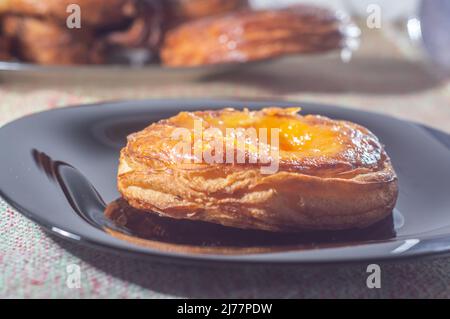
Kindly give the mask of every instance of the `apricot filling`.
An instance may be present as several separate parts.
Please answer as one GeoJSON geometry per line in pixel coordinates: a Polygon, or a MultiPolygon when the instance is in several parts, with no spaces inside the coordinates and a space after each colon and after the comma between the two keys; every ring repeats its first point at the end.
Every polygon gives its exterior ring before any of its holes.
{"type": "MultiPolygon", "coordinates": [[[[342,149],[342,139],[337,128],[332,125],[317,123],[317,121],[311,121],[306,117],[298,115],[300,108],[288,108],[286,109],[275,108],[265,109],[261,112],[254,112],[246,110],[239,112],[232,110],[223,112],[218,115],[212,113],[208,113],[201,117],[194,117],[181,113],[175,124],[193,130],[195,120],[202,121],[202,128],[207,129],[216,128],[220,130],[223,137],[227,137],[227,130],[232,129],[254,129],[256,133],[258,142],[264,142],[270,145],[273,140],[272,134],[277,134],[274,138],[278,139],[277,146],[281,152],[298,153],[297,156],[307,156],[335,154],[342,149]]],[[[194,131],[191,137],[195,140],[194,131]]]]}
{"type": "Polygon", "coordinates": [[[176,165],[182,163],[209,164],[215,163],[254,164],[266,164],[275,160],[285,169],[300,171],[310,174],[315,174],[312,170],[321,169],[328,174],[331,170],[338,174],[358,168],[376,169],[380,160],[383,156],[382,147],[376,137],[363,127],[348,122],[335,120],[315,115],[299,115],[300,108],[277,108],[273,107],[258,111],[226,109],[215,111],[182,112],[175,116],[152,125],[145,130],[130,137],[133,141],[128,151],[137,154],[145,161],[152,161],[156,159],[169,165],[176,165]],[[205,160],[205,153],[208,153],[214,160],[205,160]],[[180,147],[180,140],[188,144],[180,147]],[[175,133],[184,130],[184,136],[175,133]],[[246,160],[239,161],[238,155],[246,160]],[[235,158],[230,162],[230,156],[235,158]]]}

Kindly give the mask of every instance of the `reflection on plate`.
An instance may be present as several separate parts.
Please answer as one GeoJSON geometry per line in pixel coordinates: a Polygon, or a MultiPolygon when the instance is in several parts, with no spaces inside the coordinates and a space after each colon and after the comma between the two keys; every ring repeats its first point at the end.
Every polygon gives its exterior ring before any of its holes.
{"type": "Polygon", "coordinates": [[[123,199],[119,199],[109,204],[105,210],[105,216],[115,224],[113,228],[106,226],[106,231],[116,237],[138,245],[164,250],[191,253],[236,254],[289,251],[300,249],[313,249],[319,245],[324,246],[334,247],[372,240],[382,240],[394,238],[395,234],[394,224],[392,215],[366,229],[358,229],[347,231],[322,231],[299,233],[275,233],[264,231],[238,229],[215,224],[198,221],[182,220],[161,217],[156,214],[138,210],[132,207],[123,199]]]}

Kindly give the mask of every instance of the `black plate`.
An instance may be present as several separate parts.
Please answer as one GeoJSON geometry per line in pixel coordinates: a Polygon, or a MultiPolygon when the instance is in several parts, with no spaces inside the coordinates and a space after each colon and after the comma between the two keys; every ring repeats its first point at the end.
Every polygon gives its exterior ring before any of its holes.
{"type": "MultiPolygon", "coordinates": [[[[179,261],[218,261],[280,263],[337,262],[418,256],[450,251],[450,136],[440,131],[377,114],[331,106],[302,103],[229,101],[222,100],[150,100],[146,101],[119,102],[59,109],[31,115],[6,125],[0,129],[1,169],[0,174],[0,194],[16,209],[48,230],[65,238],[121,252],[126,252],[163,259],[174,258],[179,261]],[[283,106],[303,106],[303,113],[316,113],[339,119],[345,119],[364,125],[380,137],[391,157],[399,179],[400,196],[392,217],[364,231],[312,233],[299,236],[287,235],[280,236],[259,232],[239,231],[209,224],[177,222],[159,218],[147,222],[165,230],[164,235],[150,234],[150,238],[133,241],[119,239],[110,233],[120,234],[122,238],[129,238],[133,235],[146,236],[138,232],[130,233],[129,224],[119,226],[104,216],[105,203],[114,202],[119,196],[116,186],[116,174],[119,151],[129,133],[142,129],[152,122],[175,114],[182,110],[195,110],[220,107],[257,108],[274,105],[283,106]]],[[[132,224],[132,217],[127,221],[132,224]]]]}

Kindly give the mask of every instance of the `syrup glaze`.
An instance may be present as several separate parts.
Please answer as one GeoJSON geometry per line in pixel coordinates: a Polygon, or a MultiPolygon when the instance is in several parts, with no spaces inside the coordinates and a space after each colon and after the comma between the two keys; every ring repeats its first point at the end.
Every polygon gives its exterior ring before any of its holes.
{"type": "MultiPolygon", "coordinates": [[[[353,172],[361,173],[377,170],[380,164],[386,157],[382,147],[376,136],[365,128],[356,124],[344,121],[339,121],[320,116],[310,115],[303,116],[298,114],[300,108],[267,108],[260,111],[225,109],[217,111],[187,112],[182,112],[171,118],[153,124],[142,131],[129,136],[129,143],[125,150],[129,156],[145,163],[147,161],[157,161],[167,168],[180,163],[180,157],[191,162],[200,162],[196,148],[201,147],[202,151],[211,146],[211,140],[205,140],[205,130],[217,129],[222,137],[223,151],[230,145],[237,145],[236,131],[233,136],[228,133],[228,129],[253,129],[257,134],[261,133],[260,129],[266,129],[266,134],[263,140],[260,135],[254,140],[244,131],[246,158],[258,158],[259,144],[266,144],[265,149],[276,149],[281,171],[296,171],[304,174],[331,177],[338,175],[343,178],[351,177],[353,172]],[[181,139],[173,138],[173,133],[180,128],[184,128],[190,131],[190,140],[192,148],[188,154],[180,154],[180,148],[176,148],[181,139]],[[278,145],[272,143],[272,129],[278,129],[278,145]],[[196,132],[196,126],[200,121],[203,135],[196,132]]],[[[226,164],[225,151],[220,162],[226,164]]],[[[247,160],[246,165],[251,161],[247,160]]]]}
{"type": "Polygon", "coordinates": [[[395,231],[392,215],[367,228],[344,231],[320,231],[297,233],[277,233],[255,230],[244,230],[200,221],[180,220],[169,218],[161,217],[155,213],[151,213],[132,208],[124,199],[120,198],[108,205],[105,210],[105,217],[115,225],[114,227],[106,226],[105,230],[114,237],[142,246],[168,251],[191,253],[216,254],[233,254],[262,253],[303,249],[312,249],[318,246],[323,247],[333,247],[373,240],[385,240],[395,237],[395,231]]]}

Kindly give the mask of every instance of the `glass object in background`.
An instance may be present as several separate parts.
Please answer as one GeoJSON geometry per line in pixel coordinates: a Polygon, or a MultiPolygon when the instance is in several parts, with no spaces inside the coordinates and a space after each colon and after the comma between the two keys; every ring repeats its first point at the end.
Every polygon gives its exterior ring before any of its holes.
{"type": "Polygon", "coordinates": [[[415,11],[420,0],[404,0],[400,1],[384,0],[344,0],[340,2],[350,11],[350,14],[361,17],[365,17],[369,14],[368,9],[371,5],[378,5],[381,10],[381,18],[383,22],[393,21],[402,19],[405,20],[414,14],[415,11]]]}
{"type": "Polygon", "coordinates": [[[444,71],[446,76],[450,76],[450,1],[446,0],[422,0],[418,9],[418,18],[420,22],[420,28],[423,47],[426,53],[433,63],[437,65],[440,70],[444,71]]]}
{"type": "Polygon", "coordinates": [[[405,55],[411,58],[419,58],[431,63],[434,67],[434,71],[437,75],[446,77],[450,76],[450,54],[448,54],[450,47],[450,1],[446,0],[409,0],[401,1],[379,0],[343,0],[351,15],[367,18],[370,13],[368,9],[370,5],[377,4],[380,8],[382,25],[387,23],[390,27],[382,30],[391,36],[405,55]]]}

